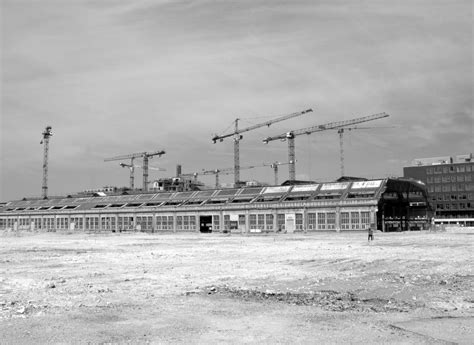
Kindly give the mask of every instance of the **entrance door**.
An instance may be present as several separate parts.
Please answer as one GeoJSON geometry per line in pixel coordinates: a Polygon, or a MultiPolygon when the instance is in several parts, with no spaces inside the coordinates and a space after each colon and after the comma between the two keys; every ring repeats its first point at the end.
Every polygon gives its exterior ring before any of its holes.
{"type": "Polygon", "coordinates": [[[211,233],[212,231],[212,216],[207,216],[200,216],[200,232],[203,233],[211,233]]]}

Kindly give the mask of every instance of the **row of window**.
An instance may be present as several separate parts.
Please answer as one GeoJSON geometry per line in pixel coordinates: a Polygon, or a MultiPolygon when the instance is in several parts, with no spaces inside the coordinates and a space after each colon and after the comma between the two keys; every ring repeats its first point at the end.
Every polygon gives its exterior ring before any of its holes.
{"type": "Polygon", "coordinates": [[[457,192],[470,191],[474,191],[474,183],[469,183],[465,184],[451,184],[433,185],[429,185],[428,187],[428,191],[429,193],[438,192],[457,192]]]}
{"type": "Polygon", "coordinates": [[[436,206],[436,210],[461,210],[470,209],[474,207],[474,204],[469,202],[466,203],[462,202],[460,203],[437,203],[436,206]]]}
{"type": "Polygon", "coordinates": [[[474,200],[474,193],[469,193],[471,194],[443,194],[431,195],[430,199],[432,200],[430,201],[443,201],[462,200],[474,200]]]}
{"type": "Polygon", "coordinates": [[[461,173],[474,171],[474,164],[471,164],[467,165],[451,165],[441,166],[429,167],[426,169],[426,173],[430,175],[432,174],[451,173],[461,173]]]}
{"type": "Polygon", "coordinates": [[[471,182],[473,179],[472,174],[467,174],[465,175],[455,175],[435,176],[427,176],[427,181],[426,179],[427,184],[436,183],[444,183],[467,182],[471,182]]]}
{"type": "MultiPolygon", "coordinates": [[[[37,229],[52,230],[106,230],[129,231],[136,230],[140,231],[163,230],[185,230],[198,230],[198,216],[176,216],[176,220],[172,215],[156,216],[154,225],[152,215],[140,215],[135,217],[131,216],[89,216],[84,217],[46,216],[42,218],[38,217],[19,217],[0,218],[0,229],[14,228],[15,222],[19,230],[33,230],[37,229]]],[[[285,214],[277,214],[276,222],[272,213],[265,214],[249,214],[249,230],[285,230],[285,214]]],[[[336,212],[307,212],[307,230],[336,230],[336,212]]],[[[342,230],[351,230],[364,229],[370,222],[370,212],[340,212],[340,225],[342,230]]],[[[224,215],[223,223],[224,229],[241,228],[245,229],[246,221],[246,215],[242,214],[238,216],[238,221],[231,222],[230,215],[224,215]]],[[[303,213],[295,213],[295,231],[305,230],[303,213]]],[[[212,215],[212,230],[220,230],[220,216],[212,215]]]]}
{"type": "MultiPolygon", "coordinates": [[[[254,197],[251,198],[239,199],[228,200],[230,199],[200,200],[171,200],[163,202],[133,203],[98,204],[93,207],[95,209],[116,209],[146,207],[184,206],[201,205],[205,204],[210,205],[232,203],[230,204],[245,203],[251,203],[254,197]]],[[[71,210],[77,208],[79,205],[55,206],[33,207],[26,208],[24,207],[14,207],[5,209],[7,212],[16,211],[32,211],[61,210],[71,210]]],[[[318,195],[312,198],[311,195],[294,197],[290,196],[281,201],[284,202],[289,202],[311,200],[309,199],[320,200],[337,199],[341,198],[342,194],[321,194],[323,195],[318,195]]],[[[353,199],[355,198],[360,199],[374,198],[374,193],[358,194],[351,193],[346,197],[353,199]]],[[[259,199],[255,200],[256,203],[267,202],[278,202],[281,197],[278,197],[273,199],[259,199]]]]}

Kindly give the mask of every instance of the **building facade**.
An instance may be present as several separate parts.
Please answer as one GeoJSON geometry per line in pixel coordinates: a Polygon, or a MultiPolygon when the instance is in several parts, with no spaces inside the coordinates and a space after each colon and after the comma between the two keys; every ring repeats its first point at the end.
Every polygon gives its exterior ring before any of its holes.
{"type": "Polygon", "coordinates": [[[429,225],[427,194],[424,185],[412,180],[398,179],[337,182],[300,185],[261,187],[248,187],[197,191],[146,193],[142,194],[55,198],[51,199],[26,199],[9,202],[0,207],[0,229],[51,231],[63,230],[76,231],[135,231],[158,232],[166,231],[227,232],[249,233],[256,232],[277,232],[345,231],[366,230],[371,223],[383,231],[417,230],[425,228],[429,225]]]}
{"type": "Polygon", "coordinates": [[[453,224],[458,224],[474,226],[474,161],[471,154],[454,157],[441,157],[421,159],[414,160],[413,165],[408,167],[404,167],[404,177],[411,178],[422,181],[426,184],[430,203],[435,213],[434,215],[436,223],[453,224]]]}

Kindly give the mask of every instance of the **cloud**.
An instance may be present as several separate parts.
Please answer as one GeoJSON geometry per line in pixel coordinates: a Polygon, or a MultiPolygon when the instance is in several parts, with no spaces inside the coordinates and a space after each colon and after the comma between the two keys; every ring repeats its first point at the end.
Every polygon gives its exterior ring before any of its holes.
{"type": "MultiPolygon", "coordinates": [[[[274,117],[313,107],[313,114],[246,133],[241,145],[241,165],[287,159],[287,143],[261,144],[264,137],[318,124],[349,119],[385,111],[391,117],[373,126],[400,125],[397,129],[345,135],[347,172],[377,176],[401,171],[401,163],[417,157],[461,154],[472,145],[472,14],[470,2],[427,1],[386,3],[334,1],[170,1],[98,2],[16,1],[2,1],[2,139],[2,186],[0,200],[40,193],[42,149],[38,143],[44,126],[52,124],[55,134],[51,142],[50,192],[61,194],[108,184],[127,185],[127,173],[103,161],[104,157],[163,148],[168,153],[156,162],[173,173],[177,163],[190,170],[225,168],[233,166],[233,147],[231,139],[212,146],[211,135],[224,131],[238,117],[257,124],[261,116],[274,117]]],[[[322,133],[296,139],[297,176],[337,178],[339,173],[339,145],[336,133],[322,133]]],[[[242,171],[242,176],[272,182],[273,175],[265,169],[242,171]]],[[[288,170],[281,167],[281,181],[288,170]]]]}

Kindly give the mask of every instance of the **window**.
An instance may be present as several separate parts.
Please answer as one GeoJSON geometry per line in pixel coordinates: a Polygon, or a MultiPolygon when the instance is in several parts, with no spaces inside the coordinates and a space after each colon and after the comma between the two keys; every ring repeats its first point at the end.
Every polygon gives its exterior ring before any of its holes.
{"type": "Polygon", "coordinates": [[[336,213],[334,212],[329,212],[326,214],[327,222],[327,228],[330,229],[335,229],[336,227],[336,213]]]}
{"type": "Polygon", "coordinates": [[[309,213],[307,214],[308,218],[308,230],[312,230],[316,229],[316,213],[309,213]]]}
{"type": "Polygon", "coordinates": [[[450,178],[451,183],[452,182],[456,182],[456,175],[451,175],[450,178]]]}
{"type": "Polygon", "coordinates": [[[265,217],[265,226],[266,230],[272,230],[273,228],[273,214],[266,214],[265,217]]]}
{"type": "Polygon", "coordinates": [[[173,228],[173,216],[156,216],[156,229],[159,230],[172,230],[173,228]]]}
{"type": "Polygon", "coordinates": [[[442,185],[442,191],[445,192],[450,192],[451,190],[450,185],[442,185]]]}
{"type": "Polygon", "coordinates": [[[354,229],[359,229],[360,227],[359,212],[351,212],[350,216],[351,218],[351,228],[354,229]]]}
{"type": "Polygon", "coordinates": [[[465,174],[465,181],[467,182],[471,182],[472,180],[472,175],[471,174],[467,174],[466,176],[465,174]]]}
{"type": "Polygon", "coordinates": [[[451,194],[451,200],[457,200],[457,195],[455,194],[451,194]]]}
{"type": "Polygon", "coordinates": [[[441,183],[441,177],[437,176],[435,177],[434,178],[434,182],[437,183],[441,183]]]}
{"type": "Polygon", "coordinates": [[[446,166],[443,167],[443,172],[444,174],[448,173],[448,167],[446,166]]]}
{"type": "MultiPolygon", "coordinates": [[[[82,230],[83,228],[83,218],[81,217],[72,217],[71,219],[71,223],[74,223],[74,227],[75,229],[82,230]]],[[[115,221],[115,218],[114,219],[115,221]]]]}
{"type": "Polygon", "coordinates": [[[434,186],[428,186],[428,191],[430,192],[434,192],[434,188],[435,190],[434,186]]]}
{"type": "Polygon", "coordinates": [[[428,185],[429,183],[433,183],[433,177],[429,176],[428,175],[427,180],[428,185]]]}
{"type": "Polygon", "coordinates": [[[341,230],[347,230],[349,229],[350,219],[349,215],[350,216],[349,212],[341,212],[340,215],[341,218],[340,221],[341,230]]]}
{"type": "Polygon", "coordinates": [[[243,214],[239,214],[238,217],[238,222],[239,226],[245,226],[246,222],[245,219],[245,215],[243,214]]]}
{"type": "Polygon", "coordinates": [[[277,217],[277,226],[279,230],[285,230],[285,215],[283,214],[278,214],[277,217]]]}
{"type": "Polygon", "coordinates": [[[319,213],[317,213],[318,230],[325,230],[326,228],[326,214],[321,212],[319,213]]]}
{"type": "Polygon", "coordinates": [[[364,228],[370,224],[370,212],[361,212],[361,226],[364,228]]]}
{"type": "Polygon", "coordinates": [[[296,230],[303,230],[303,214],[301,213],[296,213],[296,217],[295,221],[296,225],[296,230]]]}
{"type": "Polygon", "coordinates": [[[465,176],[463,175],[458,175],[457,178],[457,182],[464,182],[464,180],[465,176]]]}
{"type": "Polygon", "coordinates": [[[473,165],[466,165],[466,170],[465,168],[466,172],[469,172],[474,171],[474,169],[470,168],[473,167],[474,167],[473,165]]]}
{"type": "Polygon", "coordinates": [[[442,167],[438,166],[434,168],[434,172],[435,174],[439,174],[442,173],[442,167]]]}
{"type": "Polygon", "coordinates": [[[220,230],[220,220],[218,215],[214,215],[213,218],[213,223],[212,227],[213,226],[212,230],[214,231],[215,230],[220,230]]]}
{"type": "Polygon", "coordinates": [[[457,190],[457,185],[456,184],[452,184],[451,187],[451,191],[456,192],[457,190]]]}
{"type": "Polygon", "coordinates": [[[249,217],[249,223],[250,223],[249,225],[251,230],[256,229],[257,229],[257,215],[253,214],[250,214],[249,217]]]}
{"type": "Polygon", "coordinates": [[[442,182],[445,183],[449,183],[451,180],[450,176],[446,175],[447,176],[442,176],[442,182]]]}
{"type": "Polygon", "coordinates": [[[257,228],[263,230],[265,227],[265,215],[263,214],[258,214],[257,217],[257,228]]]}
{"type": "Polygon", "coordinates": [[[456,172],[460,173],[464,173],[465,171],[465,167],[464,165],[460,165],[456,167],[456,172]]]}
{"type": "Polygon", "coordinates": [[[78,207],[80,205],[69,205],[64,208],[66,209],[74,209],[78,207]]]}
{"type": "Polygon", "coordinates": [[[427,168],[426,173],[429,175],[433,174],[433,168],[427,168]]]}
{"type": "Polygon", "coordinates": [[[176,223],[176,229],[178,230],[182,230],[183,228],[183,217],[181,216],[177,216],[176,223]]]}

